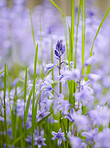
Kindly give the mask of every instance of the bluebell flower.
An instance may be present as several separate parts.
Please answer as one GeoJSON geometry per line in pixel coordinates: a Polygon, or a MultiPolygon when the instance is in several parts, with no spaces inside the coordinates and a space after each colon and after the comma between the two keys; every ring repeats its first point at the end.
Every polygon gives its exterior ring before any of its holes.
{"type": "Polygon", "coordinates": [[[71,80],[78,81],[81,77],[81,73],[79,69],[72,69],[71,71],[69,70],[65,70],[62,72],[62,76],[64,80],[71,80]]]}
{"type": "Polygon", "coordinates": [[[88,132],[83,132],[80,134],[84,137],[86,137],[86,142],[88,142],[89,141],[92,146],[93,144],[93,143],[97,136],[98,132],[98,128],[96,128],[92,130],[91,128],[88,132]]]}
{"type": "Polygon", "coordinates": [[[17,114],[18,118],[20,115],[23,120],[24,116],[24,100],[22,99],[18,99],[17,102],[17,114]]]}
{"type": "Polygon", "coordinates": [[[44,69],[46,71],[47,70],[51,70],[55,65],[51,63],[52,64],[47,64],[44,69]]]}
{"type": "Polygon", "coordinates": [[[69,111],[71,112],[67,114],[68,115],[63,118],[68,118],[71,122],[75,122],[77,127],[77,131],[79,132],[83,130],[88,130],[89,124],[88,118],[86,116],[82,115],[81,116],[81,112],[79,109],[76,113],[73,108],[69,111]]]}
{"type": "Polygon", "coordinates": [[[55,137],[51,138],[53,140],[58,139],[58,146],[60,146],[62,142],[62,140],[66,141],[66,140],[64,136],[64,131],[62,134],[61,128],[60,128],[58,133],[57,133],[53,131],[52,130],[52,135],[55,137]]]}
{"type": "Polygon", "coordinates": [[[31,146],[32,142],[32,136],[28,135],[29,136],[25,139],[31,146]]]}
{"type": "Polygon", "coordinates": [[[110,148],[110,129],[109,128],[105,128],[104,130],[103,128],[103,131],[98,133],[95,139],[95,143],[94,148],[110,148]]]}
{"type": "Polygon", "coordinates": [[[95,126],[96,125],[100,127],[102,124],[104,127],[108,127],[110,120],[110,109],[106,106],[101,107],[103,106],[97,106],[96,109],[89,111],[88,114],[90,118],[92,125],[95,126]]]}
{"type": "Polygon", "coordinates": [[[37,113],[37,117],[35,118],[37,118],[37,122],[44,118],[45,117],[50,114],[50,112],[40,111],[37,113]]]}
{"type": "Polygon", "coordinates": [[[88,73],[88,77],[91,81],[95,82],[101,78],[101,76],[97,74],[90,73],[89,75],[88,73]]]}
{"type": "Polygon", "coordinates": [[[56,57],[59,59],[61,55],[65,52],[65,45],[63,45],[63,41],[61,40],[57,42],[55,52],[56,57]]]}
{"type": "Polygon", "coordinates": [[[53,83],[53,81],[50,77],[49,74],[44,80],[40,87],[40,91],[43,90],[43,93],[45,96],[49,96],[51,99],[53,96],[52,92],[51,94],[52,89],[52,85],[49,83],[53,83]]]}
{"type": "MultiPolygon", "coordinates": [[[[82,78],[80,84],[80,88],[81,90],[89,86],[87,85],[92,81],[89,80],[85,82],[84,78],[82,78]]],[[[79,90],[79,81],[77,81],[78,86],[77,87],[79,90]]]]}
{"type": "Polygon", "coordinates": [[[42,137],[43,136],[37,136],[39,137],[34,137],[35,143],[35,145],[38,145],[38,148],[41,148],[42,145],[45,146],[47,145],[43,142],[47,139],[42,137]]]}
{"type": "Polygon", "coordinates": [[[81,138],[77,137],[74,137],[76,136],[69,134],[71,133],[68,133],[68,137],[71,143],[72,148],[86,148],[87,147],[85,143],[83,142],[81,138]]]}
{"type": "MultiPolygon", "coordinates": [[[[34,145],[38,145],[38,148],[40,148],[42,145],[45,146],[47,145],[43,142],[47,139],[43,138],[44,136],[44,132],[42,128],[41,130],[41,134],[39,137],[39,129],[36,129],[34,132],[33,136],[34,140],[34,145]]],[[[28,136],[25,140],[31,145],[32,145],[32,137],[31,132],[29,136],[28,134],[28,136]]]]}
{"type": "Polygon", "coordinates": [[[50,106],[51,106],[53,102],[54,101],[46,97],[44,97],[41,99],[41,103],[40,103],[42,110],[44,110],[48,112],[50,110],[50,106]]]}
{"type": "Polygon", "coordinates": [[[63,115],[67,114],[68,110],[70,106],[70,104],[68,100],[64,100],[64,97],[61,93],[60,95],[56,100],[55,98],[54,105],[54,110],[55,112],[60,111],[61,111],[63,115]]]}
{"type": "Polygon", "coordinates": [[[85,61],[84,66],[87,67],[89,65],[94,63],[95,62],[95,58],[96,57],[92,56],[90,57],[85,61]]]}
{"type": "Polygon", "coordinates": [[[105,76],[102,78],[102,83],[104,87],[109,88],[110,88],[110,76],[106,75],[107,76],[103,75],[105,76]]]}
{"type": "Polygon", "coordinates": [[[70,113],[66,113],[68,114],[63,118],[67,118],[72,122],[76,121],[75,120],[74,112],[75,112],[73,108],[70,110],[70,113]]]}
{"type": "Polygon", "coordinates": [[[88,86],[84,87],[80,92],[76,92],[75,95],[76,100],[83,103],[84,107],[86,104],[90,109],[92,107],[93,99],[94,99],[93,94],[93,90],[88,86]]]}

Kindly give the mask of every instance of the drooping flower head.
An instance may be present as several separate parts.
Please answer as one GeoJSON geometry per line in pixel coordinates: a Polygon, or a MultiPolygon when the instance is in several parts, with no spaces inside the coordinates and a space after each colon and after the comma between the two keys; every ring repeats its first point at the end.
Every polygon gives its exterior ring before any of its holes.
{"type": "Polygon", "coordinates": [[[59,41],[58,41],[56,45],[55,54],[57,58],[61,58],[60,57],[65,51],[65,45],[63,45],[63,41],[61,40],[59,41]]]}

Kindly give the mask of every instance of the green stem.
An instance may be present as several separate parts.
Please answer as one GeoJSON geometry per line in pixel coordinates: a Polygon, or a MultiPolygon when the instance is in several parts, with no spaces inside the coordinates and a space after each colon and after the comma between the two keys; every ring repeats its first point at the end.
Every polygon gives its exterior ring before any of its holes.
{"type": "MultiPolygon", "coordinates": [[[[60,55],[59,62],[59,77],[61,74],[61,57],[60,55]]],[[[63,83],[59,82],[59,94],[63,93],[62,92],[62,84],[63,83]]]]}
{"type": "Polygon", "coordinates": [[[85,73],[85,70],[83,66],[84,65],[85,53],[85,18],[84,5],[84,0],[82,0],[82,75],[86,74],[85,73]]]}
{"type": "MultiPolygon", "coordinates": [[[[78,90],[80,93],[81,85],[81,78],[79,81],[79,90],[78,90]]],[[[78,102],[78,111],[80,108],[79,109],[80,106],[80,102],[78,102]]]]}

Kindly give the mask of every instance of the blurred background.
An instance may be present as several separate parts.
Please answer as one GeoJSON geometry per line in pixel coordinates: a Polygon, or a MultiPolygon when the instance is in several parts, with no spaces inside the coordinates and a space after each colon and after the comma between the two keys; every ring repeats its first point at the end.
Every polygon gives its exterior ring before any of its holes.
{"type": "MultiPolygon", "coordinates": [[[[43,48],[43,64],[50,63],[51,59],[51,37],[53,41],[53,48],[54,50],[57,40],[61,39],[65,42],[64,29],[62,21],[61,15],[57,9],[51,4],[49,0],[0,0],[0,68],[2,68],[6,62],[9,66],[10,74],[12,75],[12,79],[16,78],[20,72],[26,65],[31,67],[33,71],[33,65],[35,49],[34,48],[32,35],[31,28],[31,24],[29,12],[29,8],[32,12],[32,17],[35,36],[36,41],[39,45],[39,60],[41,57],[41,51],[43,48]],[[40,41],[42,37],[42,42],[40,41]]],[[[95,34],[105,13],[107,9],[110,5],[110,0],[85,0],[86,4],[86,32],[86,49],[89,53],[95,34]]],[[[97,60],[103,68],[104,64],[109,65],[110,48],[110,13],[106,19],[101,29],[95,44],[94,46],[95,54],[98,56],[97,60]],[[106,61],[105,59],[106,56],[106,61]]],[[[53,0],[65,13],[67,17],[68,24],[71,24],[71,18],[70,20],[71,10],[71,0],[53,0]]],[[[78,43],[78,47],[79,51],[78,55],[80,60],[81,42],[81,21],[79,27],[78,43]]],[[[75,0],[75,29],[76,29],[77,17],[77,12],[78,8],[79,0],[75,0]]]]}
{"type": "MultiPolygon", "coordinates": [[[[92,7],[96,7],[99,11],[99,15],[105,11],[106,11],[107,8],[110,4],[110,0],[86,0],[93,5],[89,6],[92,7]]],[[[64,11],[67,16],[71,15],[71,0],[54,0],[55,3],[59,5],[60,8],[64,11]]],[[[31,9],[32,9],[38,5],[40,5],[44,3],[49,3],[48,1],[50,0],[27,0],[27,7],[31,9]]],[[[7,0],[7,3],[8,7],[11,7],[13,3],[14,0],[7,0]]],[[[75,0],[75,5],[77,6],[79,2],[79,0],[75,0]]],[[[17,0],[19,1],[21,0],[17,0]]]]}

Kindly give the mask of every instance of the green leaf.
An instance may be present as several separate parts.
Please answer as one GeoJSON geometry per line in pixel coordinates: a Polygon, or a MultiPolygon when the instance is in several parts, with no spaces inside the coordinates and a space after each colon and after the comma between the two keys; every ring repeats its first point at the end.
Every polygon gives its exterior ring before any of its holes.
{"type": "Polygon", "coordinates": [[[61,13],[64,18],[65,16],[65,14],[64,13],[58,5],[52,0],[49,1],[61,12],[61,13]]]}
{"type": "Polygon", "coordinates": [[[32,19],[31,10],[29,10],[30,14],[31,26],[32,33],[34,46],[36,48],[35,38],[33,26],[32,19]]]}
{"type": "MultiPolygon", "coordinates": [[[[93,41],[90,54],[90,58],[93,54],[93,49],[95,41],[101,28],[105,20],[108,15],[110,10],[110,5],[106,12],[99,26],[93,41]]],[[[93,65],[88,65],[86,72],[86,76],[87,75],[90,73],[91,69],[91,66],[93,65]]],[[[86,82],[88,80],[87,76],[86,78],[86,82]]]]}
{"type": "Polygon", "coordinates": [[[6,100],[5,102],[6,96],[6,85],[7,71],[6,65],[5,63],[4,72],[4,121],[5,129],[6,137],[6,141],[5,141],[8,146],[8,139],[7,128],[7,124],[6,111],[6,100]]]}
{"type": "Polygon", "coordinates": [[[1,74],[6,70],[2,70],[0,73],[1,74]]]}

